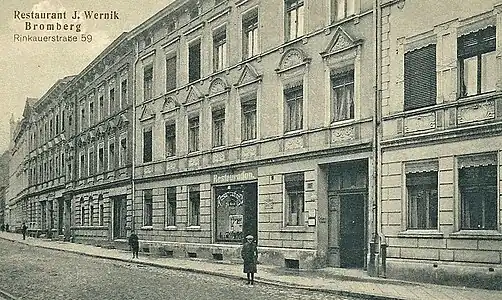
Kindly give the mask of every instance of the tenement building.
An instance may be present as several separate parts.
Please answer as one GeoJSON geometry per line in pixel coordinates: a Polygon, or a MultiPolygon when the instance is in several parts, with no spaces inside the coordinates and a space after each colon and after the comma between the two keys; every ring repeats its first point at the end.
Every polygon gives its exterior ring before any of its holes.
{"type": "Polygon", "coordinates": [[[323,266],[364,267],[372,232],[370,224],[372,185],[370,179],[372,160],[372,122],[374,91],[374,55],[372,1],[318,1],[300,0],[270,1],[176,1],[132,31],[130,37],[138,40],[139,52],[135,67],[135,186],[132,206],[133,224],[140,236],[142,250],[169,255],[228,260],[239,259],[239,247],[245,235],[252,234],[258,241],[261,262],[300,268],[323,266]]]}
{"type": "Polygon", "coordinates": [[[461,279],[475,286],[500,286],[502,246],[502,203],[501,199],[502,145],[502,2],[494,0],[459,6],[457,1],[441,1],[442,10],[432,1],[402,1],[394,5],[383,5],[381,34],[382,68],[382,103],[383,123],[381,196],[379,222],[388,245],[387,258],[388,275],[418,280],[442,281],[461,279]],[[415,18],[409,16],[425,16],[415,18]]]}

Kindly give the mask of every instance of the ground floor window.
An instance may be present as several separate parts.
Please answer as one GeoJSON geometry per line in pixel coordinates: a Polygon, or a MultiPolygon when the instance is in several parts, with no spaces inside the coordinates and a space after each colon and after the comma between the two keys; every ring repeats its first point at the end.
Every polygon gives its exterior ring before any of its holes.
{"type": "Polygon", "coordinates": [[[256,183],[249,183],[245,184],[237,184],[214,187],[216,214],[216,240],[219,242],[235,242],[240,243],[246,235],[251,234],[256,237],[257,221],[257,187],[256,183]]]}
{"type": "Polygon", "coordinates": [[[437,171],[430,171],[432,172],[410,173],[406,174],[406,182],[408,201],[408,229],[438,229],[438,189],[437,185],[438,179],[437,171]]]}
{"type": "Polygon", "coordinates": [[[497,230],[497,174],[496,157],[494,157],[493,163],[473,166],[461,165],[459,172],[459,184],[461,208],[461,229],[476,230],[497,230]]]}
{"type": "Polygon", "coordinates": [[[189,226],[200,226],[200,189],[199,185],[193,185],[188,187],[189,209],[189,226]]]}

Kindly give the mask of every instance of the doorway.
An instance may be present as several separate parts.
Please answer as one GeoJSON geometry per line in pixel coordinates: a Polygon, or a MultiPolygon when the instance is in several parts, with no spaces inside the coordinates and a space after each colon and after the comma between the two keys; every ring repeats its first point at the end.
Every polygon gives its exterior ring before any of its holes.
{"type": "Polygon", "coordinates": [[[58,199],[58,226],[57,231],[58,229],[58,235],[63,235],[64,221],[64,201],[63,197],[59,198],[58,199]]]}
{"type": "Polygon", "coordinates": [[[113,239],[119,239],[126,238],[127,233],[126,230],[126,195],[123,196],[113,197],[113,235],[113,239]]]}
{"type": "Polygon", "coordinates": [[[340,266],[346,268],[364,268],[365,250],[365,224],[365,196],[362,194],[348,194],[340,196],[340,266]]]}

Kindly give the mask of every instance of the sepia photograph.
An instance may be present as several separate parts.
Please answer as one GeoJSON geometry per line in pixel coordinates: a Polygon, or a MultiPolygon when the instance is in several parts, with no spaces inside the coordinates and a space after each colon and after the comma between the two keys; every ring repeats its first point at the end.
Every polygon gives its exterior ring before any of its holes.
{"type": "Polygon", "coordinates": [[[21,0],[3,0],[0,4],[0,132],[0,300],[247,299],[317,299],[350,300],[363,299],[448,300],[502,299],[502,0],[21,0]]]}

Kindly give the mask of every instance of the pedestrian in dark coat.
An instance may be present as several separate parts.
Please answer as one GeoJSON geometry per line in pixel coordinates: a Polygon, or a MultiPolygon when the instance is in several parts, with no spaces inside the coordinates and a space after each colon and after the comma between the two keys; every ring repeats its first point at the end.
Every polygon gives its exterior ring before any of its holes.
{"type": "Polygon", "coordinates": [[[9,226],[8,222],[5,226],[6,233],[7,232],[9,232],[9,226]]]}
{"type": "Polygon", "coordinates": [[[3,224],[0,225],[0,230],[3,232],[5,229],[5,225],[3,224]]]}
{"type": "Polygon", "coordinates": [[[130,236],[129,239],[129,244],[131,248],[133,254],[133,258],[138,258],[139,246],[139,239],[137,235],[136,235],[134,231],[132,231],[130,236]]]}
{"type": "Polygon", "coordinates": [[[257,271],[257,259],[258,255],[257,246],[252,235],[246,236],[246,241],[243,246],[241,252],[241,256],[244,262],[243,272],[247,274],[247,284],[254,285],[254,275],[257,271]]]}
{"type": "Polygon", "coordinates": [[[22,224],[21,231],[23,236],[23,240],[25,240],[26,236],[27,228],[28,228],[24,222],[22,224]]]}

